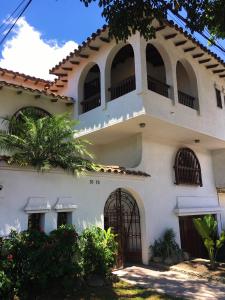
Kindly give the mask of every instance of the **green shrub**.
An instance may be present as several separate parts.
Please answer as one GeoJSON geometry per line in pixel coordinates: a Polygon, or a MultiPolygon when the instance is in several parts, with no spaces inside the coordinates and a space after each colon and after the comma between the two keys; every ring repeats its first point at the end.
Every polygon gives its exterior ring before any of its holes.
{"type": "Polygon", "coordinates": [[[12,283],[10,279],[5,273],[4,271],[0,271],[0,299],[11,300],[13,296],[13,292],[12,283]]]}
{"type": "Polygon", "coordinates": [[[116,252],[116,243],[113,235],[109,229],[105,231],[99,228],[95,227],[85,230],[79,238],[73,226],[69,225],[64,225],[53,231],[48,235],[42,232],[34,231],[27,231],[19,233],[13,230],[7,239],[2,240],[0,250],[0,299],[11,300],[14,296],[18,296],[20,300],[33,298],[37,295],[41,295],[45,291],[53,289],[55,285],[66,295],[74,286],[77,280],[85,278],[90,274],[96,273],[106,277],[109,273],[115,262],[116,252]]]}
{"type": "Polygon", "coordinates": [[[154,244],[150,246],[150,248],[154,257],[161,257],[164,259],[174,256],[177,256],[181,255],[181,250],[176,242],[175,238],[175,234],[173,230],[174,229],[167,229],[164,233],[162,237],[157,240],[155,240],[154,244]]]}
{"type": "Polygon", "coordinates": [[[86,278],[93,274],[97,274],[106,277],[109,275],[116,261],[117,248],[117,244],[115,240],[115,235],[112,233],[110,227],[107,231],[97,227],[92,227],[84,230],[79,239],[79,245],[81,258],[80,263],[82,269],[83,275],[86,278]]]}
{"type": "Polygon", "coordinates": [[[222,231],[218,237],[218,224],[214,217],[211,215],[205,215],[205,216],[201,218],[197,218],[193,219],[194,224],[197,231],[201,237],[203,241],[205,247],[206,247],[210,261],[210,265],[213,270],[214,270],[216,261],[217,253],[222,247],[225,242],[225,231],[222,231]]]}
{"type": "Polygon", "coordinates": [[[64,279],[73,280],[78,277],[78,264],[74,258],[77,254],[78,249],[77,244],[77,235],[74,228],[65,226],[64,226],[54,231],[49,235],[44,234],[46,233],[35,231],[29,231],[18,233],[14,231],[10,234],[9,238],[5,239],[2,245],[1,256],[1,269],[4,270],[5,277],[12,283],[11,288],[16,295],[20,296],[24,299],[28,298],[31,294],[35,295],[46,289],[50,286],[55,284],[64,283],[64,279]]]}

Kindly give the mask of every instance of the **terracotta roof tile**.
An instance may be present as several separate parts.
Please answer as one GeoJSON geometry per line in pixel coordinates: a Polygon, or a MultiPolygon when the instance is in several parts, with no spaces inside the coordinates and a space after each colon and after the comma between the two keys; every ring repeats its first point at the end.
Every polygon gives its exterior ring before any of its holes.
{"type": "MultiPolygon", "coordinates": [[[[75,55],[75,56],[79,56],[79,55],[83,49],[84,50],[90,43],[90,42],[94,40],[109,28],[105,25],[100,29],[99,29],[84,41],[79,47],[72,52],[64,59],[60,62],[54,67],[50,70],[50,73],[53,74],[57,75],[56,71],[64,64],[75,55]]],[[[205,52],[214,58],[221,64],[225,67],[225,61],[224,61],[216,54],[210,50],[197,40],[191,35],[186,31],[173,22],[174,21],[165,20],[164,23],[168,26],[178,31],[185,36],[185,37],[198,46],[205,52]]]]}
{"type": "Polygon", "coordinates": [[[50,100],[54,101],[61,100],[69,103],[73,103],[74,101],[75,100],[71,97],[70,97],[59,95],[55,93],[49,92],[45,89],[42,90],[38,89],[33,89],[29,87],[21,86],[23,85],[18,85],[13,83],[9,83],[5,81],[0,81],[0,88],[5,86],[7,87],[11,87],[13,88],[22,90],[28,92],[34,93],[38,95],[42,95],[52,99],[50,100]]]}
{"type": "Polygon", "coordinates": [[[45,80],[41,78],[36,77],[24,74],[24,73],[17,72],[3,68],[0,67],[0,72],[3,74],[0,74],[4,76],[4,74],[16,76],[24,78],[26,80],[34,81],[35,82],[40,82],[44,84],[46,84],[46,88],[48,88],[48,86],[53,82],[51,81],[45,80]]]}
{"type": "Polygon", "coordinates": [[[135,170],[130,170],[123,167],[117,166],[102,166],[99,171],[99,172],[106,173],[116,174],[125,175],[131,175],[145,177],[152,177],[149,174],[141,171],[135,170]]]}
{"type": "MultiPolygon", "coordinates": [[[[146,177],[150,177],[152,176],[146,173],[141,171],[129,170],[123,167],[117,166],[102,166],[100,170],[98,171],[97,172],[109,174],[129,175],[135,176],[146,177]]],[[[2,155],[0,155],[0,161],[5,161],[5,162],[9,160],[10,156],[2,155]]]]}

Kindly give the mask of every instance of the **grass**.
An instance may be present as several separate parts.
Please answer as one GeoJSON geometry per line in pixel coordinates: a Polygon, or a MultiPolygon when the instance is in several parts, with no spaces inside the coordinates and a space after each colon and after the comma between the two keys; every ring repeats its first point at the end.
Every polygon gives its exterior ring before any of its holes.
{"type": "Polygon", "coordinates": [[[64,300],[62,299],[69,300],[102,300],[127,299],[139,300],[143,299],[156,300],[170,300],[179,299],[167,295],[163,295],[158,293],[151,289],[147,288],[143,288],[131,285],[122,281],[118,281],[120,282],[115,283],[111,286],[107,286],[95,288],[89,288],[91,287],[86,288],[79,292],[74,292],[73,296],[68,294],[66,298],[58,296],[57,298],[56,295],[52,297],[50,296],[46,298],[42,298],[39,300],[64,300]]]}

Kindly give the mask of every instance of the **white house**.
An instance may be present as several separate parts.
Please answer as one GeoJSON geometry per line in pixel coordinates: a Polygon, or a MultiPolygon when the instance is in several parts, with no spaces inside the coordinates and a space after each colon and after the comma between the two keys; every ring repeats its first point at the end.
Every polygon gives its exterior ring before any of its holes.
{"type": "Polygon", "coordinates": [[[49,173],[41,174],[30,168],[24,169],[8,166],[2,159],[0,167],[0,235],[7,235],[11,229],[24,230],[29,226],[42,226],[46,233],[67,222],[74,224],[79,231],[89,225],[94,224],[104,227],[112,226],[119,235],[121,256],[126,261],[149,263],[149,246],[168,228],[173,228],[179,244],[193,255],[201,255],[201,245],[194,229],[192,219],[196,215],[214,214],[217,219],[220,231],[225,225],[225,156],[225,113],[224,94],[225,63],[202,45],[173,23],[167,22],[162,26],[155,22],[156,38],[146,41],[137,33],[130,37],[126,43],[118,43],[108,37],[108,30],[106,26],[94,33],[84,43],[50,71],[58,77],[53,83],[0,68],[0,87],[1,117],[15,114],[20,110],[32,106],[37,108],[37,113],[58,113],[70,111],[79,122],[79,137],[84,137],[93,143],[91,150],[95,155],[97,162],[105,165],[100,172],[90,173],[77,179],[58,169],[49,173]]]}

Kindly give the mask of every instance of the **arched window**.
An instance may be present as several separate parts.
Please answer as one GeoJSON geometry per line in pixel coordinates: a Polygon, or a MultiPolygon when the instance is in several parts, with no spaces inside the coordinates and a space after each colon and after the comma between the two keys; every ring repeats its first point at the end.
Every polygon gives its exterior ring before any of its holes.
{"type": "MultiPolygon", "coordinates": [[[[15,122],[19,122],[23,121],[22,116],[23,114],[27,116],[27,117],[31,117],[33,119],[37,120],[43,117],[50,116],[52,115],[47,111],[39,107],[31,106],[27,106],[21,108],[17,111],[14,113],[13,118],[14,119],[17,121],[15,122]]],[[[9,131],[15,134],[16,132],[16,128],[15,123],[13,120],[13,122],[9,124],[9,131]]]]}
{"type": "Polygon", "coordinates": [[[38,119],[46,116],[50,116],[51,114],[45,110],[39,107],[31,106],[26,106],[28,107],[24,107],[18,110],[13,116],[14,117],[18,120],[22,119],[21,118],[21,115],[24,114],[33,118],[38,119]]]}
{"type": "Polygon", "coordinates": [[[146,48],[146,53],[147,71],[148,85],[148,89],[164,96],[167,97],[169,96],[169,85],[167,85],[166,80],[166,71],[164,62],[159,52],[152,44],[148,44],[146,48]]]}
{"type": "Polygon", "coordinates": [[[80,103],[82,107],[82,113],[84,113],[93,109],[101,105],[101,99],[100,80],[100,70],[97,64],[93,65],[88,72],[84,81],[83,88],[83,101],[80,103]]]}
{"type": "Polygon", "coordinates": [[[184,184],[197,185],[202,186],[202,182],[201,169],[199,161],[197,157],[193,151],[191,149],[187,148],[180,148],[176,155],[175,162],[174,170],[175,168],[175,183],[179,185],[180,184],[184,184]]]}
{"type": "Polygon", "coordinates": [[[177,85],[178,95],[178,99],[179,103],[194,109],[198,109],[198,98],[197,85],[197,81],[195,73],[189,63],[185,61],[182,62],[178,60],[176,68],[177,85]]]}
{"type": "Polygon", "coordinates": [[[111,78],[110,91],[111,95],[110,99],[113,100],[136,89],[135,76],[135,75],[134,52],[132,46],[129,44],[121,48],[117,53],[114,58],[112,62],[111,69],[111,78]]]}

